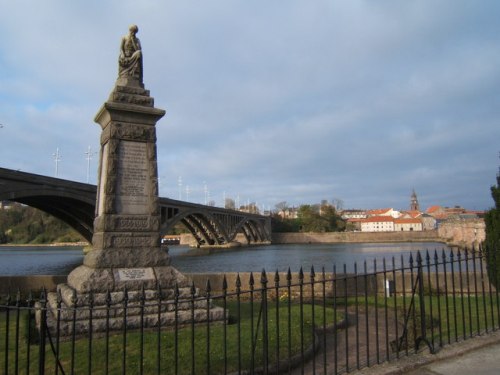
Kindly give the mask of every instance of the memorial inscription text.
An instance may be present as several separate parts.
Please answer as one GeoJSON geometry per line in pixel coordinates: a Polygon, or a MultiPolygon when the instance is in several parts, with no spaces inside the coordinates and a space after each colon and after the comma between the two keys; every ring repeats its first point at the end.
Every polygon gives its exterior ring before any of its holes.
{"type": "Polygon", "coordinates": [[[142,142],[134,142],[121,140],[118,151],[120,156],[118,160],[117,179],[117,195],[118,213],[125,214],[147,214],[148,193],[149,183],[147,155],[147,144],[142,142]]]}

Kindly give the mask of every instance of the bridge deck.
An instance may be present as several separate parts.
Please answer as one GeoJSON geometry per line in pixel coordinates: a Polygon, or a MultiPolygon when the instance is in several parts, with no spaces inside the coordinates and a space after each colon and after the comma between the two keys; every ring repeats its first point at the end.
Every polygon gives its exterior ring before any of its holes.
{"type": "MultiPolygon", "coordinates": [[[[93,185],[30,173],[0,168],[0,200],[14,201],[37,208],[62,220],[79,232],[88,241],[92,243],[97,187],[93,185]]],[[[187,202],[168,198],[160,198],[161,222],[161,234],[168,234],[176,224],[181,223],[190,231],[200,246],[219,246],[233,242],[238,233],[243,233],[249,243],[267,243],[271,241],[271,225],[270,218],[266,216],[187,202]]]]}

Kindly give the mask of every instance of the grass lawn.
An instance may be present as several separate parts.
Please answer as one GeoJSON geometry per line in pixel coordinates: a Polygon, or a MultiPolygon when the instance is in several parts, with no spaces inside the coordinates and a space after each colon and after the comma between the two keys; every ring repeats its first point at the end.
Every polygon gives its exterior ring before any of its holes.
{"type": "MultiPolygon", "coordinates": [[[[237,302],[228,302],[227,307],[230,313],[230,325],[212,324],[208,329],[206,323],[197,325],[193,331],[190,327],[180,328],[176,334],[172,329],[162,328],[161,332],[156,329],[145,331],[143,335],[137,331],[128,331],[126,337],[122,333],[110,335],[108,345],[105,337],[96,337],[91,340],[84,338],[77,340],[73,345],[70,341],[60,342],[59,359],[65,374],[97,374],[106,374],[106,366],[109,374],[139,374],[142,368],[143,374],[156,374],[159,364],[160,374],[175,374],[206,373],[221,373],[261,367],[264,362],[264,350],[268,353],[267,357],[269,366],[275,366],[276,360],[286,360],[291,356],[297,356],[312,345],[314,326],[319,327],[328,326],[341,319],[343,315],[330,308],[323,309],[320,305],[314,305],[314,316],[312,304],[305,304],[301,307],[293,303],[289,312],[286,301],[276,306],[276,302],[269,302],[267,310],[267,346],[263,345],[264,339],[263,315],[257,302],[253,306],[243,301],[238,308],[237,302]]],[[[19,315],[19,330],[16,334],[16,311],[11,311],[9,315],[9,327],[7,340],[7,314],[3,310],[0,314],[0,370],[10,374],[16,371],[16,357],[19,364],[19,373],[26,374],[26,365],[29,356],[30,368],[29,373],[38,373],[39,345],[28,343],[28,311],[22,311],[19,315]]],[[[47,343],[45,373],[55,374],[55,357],[49,344],[47,343]]]]}
{"type": "MultiPolygon", "coordinates": [[[[497,297],[493,293],[491,297],[487,294],[483,295],[457,293],[453,295],[427,295],[423,297],[426,320],[426,334],[428,339],[434,342],[436,346],[450,343],[478,335],[484,332],[499,328],[500,312],[497,297]]],[[[368,311],[376,307],[379,311],[379,319],[384,319],[386,305],[388,316],[393,318],[397,314],[398,323],[403,324],[405,318],[409,317],[408,329],[413,329],[413,309],[408,313],[410,306],[415,310],[417,317],[416,322],[418,337],[421,323],[419,318],[421,301],[417,294],[412,305],[411,296],[383,297],[368,297],[348,298],[347,302],[350,307],[357,306],[363,311],[368,307],[368,311]],[[406,313],[403,308],[406,307],[406,313]]],[[[399,334],[403,332],[400,327],[399,334]]],[[[340,305],[338,309],[342,311],[340,305]]]]}

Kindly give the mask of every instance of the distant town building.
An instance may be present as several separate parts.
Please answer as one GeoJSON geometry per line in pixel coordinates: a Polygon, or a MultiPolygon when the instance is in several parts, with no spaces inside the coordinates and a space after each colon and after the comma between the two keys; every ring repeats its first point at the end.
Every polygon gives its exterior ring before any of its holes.
{"type": "Polygon", "coordinates": [[[420,219],[416,218],[400,218],[394,220],[394,231],[422,231],[423,229],[422,221],[420,219]]]}
{"type": "Polygon", "coordinates": [[[480,218],[484,216],[484,211],[471,211],[459,206],[451,207],[443,207],[436,205],[428,208],[426,211],[427,214],[433,217],[439,222],[450,219],[471,219],[480,218]]]}
{"type": "Polygon", "coordinates": [[[389,232],[394,231],[395,226],[394,225],[394,218],[390,216],[373,216],[365,219],[361,219],[361,232],[389,232]]]}
{"type": "Polygon", "coordinates": [[[433,230],[437,228],[437,220],[433,216],[423,213],[419,218],[422,222],[423,229],[424,231],[429,230],[433,230]]]}
{"type": "Polygon", "coordinates": [[[393,218],[397,218],[400,216],[400,212],[391,208],[383,208],[381,209],[375,209],[369,210],[366,212],[368,218],[372,217],[383,216],[389,216],[393,218]]]}
{"type": "Polygon", "coordinates": [[[364,219],[356,218],[348,218],[350,219],[346,219],[346,231],[361,231],[361,223],[362,223],[364,219]]]}
{"type": "Polygon", "coordinates": [[[342,219],[346,220],[353,219],[363,219],[367,217],[367,214],[365,210],[355,209],[349,209],[347,210],[342,210],[340,214],[342,219]]]}
{"type": "Polygon", "coordinates": [[[250,204],[240,206],[239,211],[247,213],[260,214],[260,211],[256,204],[252,202],[253,203],[248,203],[250,204]]]}
{"type": "Polygon", "coordinates": [[[399,218],[409,219],[413,219],[418,218],[422,216],[422,212],[413,210],[409,210],[411,211],[402,211],[400,216],[399,218]]]}
{"type": "Polygon", "coordinates": [[[416,193],[414,189],[413,190],[410,200],[410,210],[413,211],[420,211],[420,209],[416,193]]]}
{"type": "Polygon", "coordinates": [[[290,208],[286,208],[281,210],[277,213],[282,219],[297,219],[298,217],[298,208],[294,207],[290,208]]]}

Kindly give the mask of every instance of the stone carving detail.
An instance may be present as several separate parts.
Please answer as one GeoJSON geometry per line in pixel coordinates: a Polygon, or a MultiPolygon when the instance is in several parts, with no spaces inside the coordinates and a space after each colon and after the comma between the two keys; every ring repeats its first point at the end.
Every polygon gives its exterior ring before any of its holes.
{"type": "Polygon", "coordinates": [[[124,269],[119,269],[115,270],[115,279],[118,281],[147,280],[151,280],[155,279],[154,273],[152,268],[128,268],[124,269]]]}
{"type": "Polygon", "coordinates": [[[118,123],[113,123],[110,127],[111,129],[109,133],[110,138],[114,139],[115,141],[124,140],[135,140],[153,142],[155,141],[155,130],[149,126],[127,123],[120,123],[116,122],[118,123]]]}
{"type": "Polygon", "coordinates": [[[154,103],[154,99],[150,97],[145,96],[141,96],[126,94],[119,93],[117,92],[113,92],[112,96],[111,94],[111,99],[115,102],[125,103],[130,104],[134,104],[138,105],[143,106],[153,107],[154,103]]]}
{"type": "Polygon", "coordinates": [[[146,230],[150,228],[149,221],[147,217],[139,218],[132,216],[122,216],[114,219],[114,228],[121,230],[128,230],[141,229],[146,230]]]}
{"type": "Polygon", "coordinates": [[[159,230],[160,226],[160,218],[157,216],[152,216],[151,219],[151,226],[153,230],[159,230]]]}
{"type": "Polygon", "coordinates": [[[138,27],[132,24],[129,28],[129,34],[123,37],[121,43],[119,61],[119,78],[127,78],[129,77],[137,79],[141,84],[143,81],[143,74],[142,51],[140,42],[136,35],[138,31],[138,27]]]}
{"type": "MultiPolygon", "coordinates": [[[[117,155],[119,143],[119,141],[115,139],[111,139],[110,139],[108,143],[109,156],[113,158],[115,158],[117,155]]],[[[110,135],[111,135],[111,138],[113,138],[111,133],[110,135]]],[[[112,132],[112,131],[109,132],[113,133],[112,132]]]]}
{"type": "Polygon", "coordinates": [[[114,236],[111,242],[111,246],[116,247],[146,247],[154,245],[156,245],[151,243],[152,242],[150,237],[126,237],[114,236]]]}

